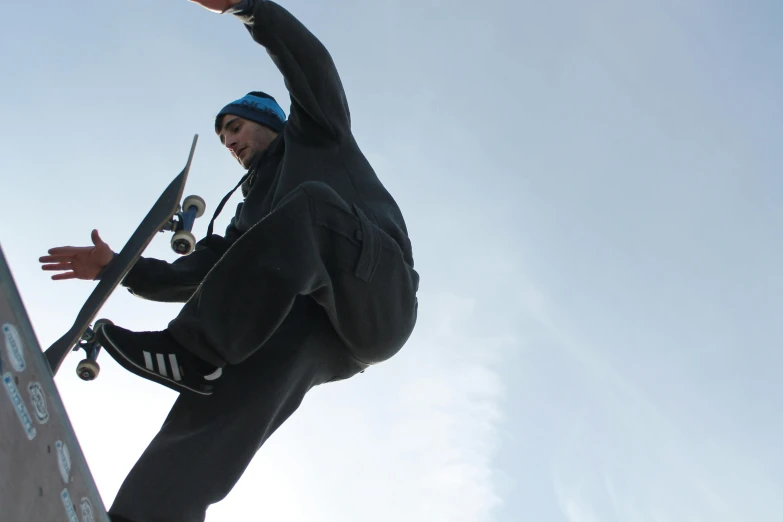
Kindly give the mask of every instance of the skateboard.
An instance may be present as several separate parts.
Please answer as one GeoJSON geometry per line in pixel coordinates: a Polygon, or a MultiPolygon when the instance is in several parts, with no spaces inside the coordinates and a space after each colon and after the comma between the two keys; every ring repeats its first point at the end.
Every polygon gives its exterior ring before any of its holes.
{"type": "Polygon", "coordinates": [[[195,219],[203,215],[205,208],[204,200],[197,196],[190,196],[179,206],[188,176],[198,138],[195,134],[185,168],[171,182],[163,192],[122,249],[104,269],[98,284],[83,305],[70,329],[59,339],[52,344],[44,353],[54,378],[69,352],[84,349],[87,355],[77,368],[77,375],[84,380],[92,380],[98,375],[99,367],[96,360],[100,347],[95,340],[94,330],[90,325],[108,298],[122,281],[154,237],[159,232],[172,231],[171,247],[177,254],[186,255],[192,252],[196,243],[192,230],[195,219]]]}

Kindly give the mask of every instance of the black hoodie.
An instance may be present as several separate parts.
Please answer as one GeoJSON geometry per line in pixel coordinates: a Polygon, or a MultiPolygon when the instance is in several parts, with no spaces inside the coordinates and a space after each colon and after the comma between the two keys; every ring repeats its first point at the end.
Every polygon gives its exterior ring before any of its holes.
{"type": "MultiPolygon", "coordinates": [[[[206,274],[237,238],[272,211],[278,202],[303,182],[316,181],[328,184],[350,205],[358,207],[380,228],[399,244],[409,265],[413,266],[412,251],[405,223],[396,202],[385,188],[361,151],[351,131],[349,108],[339,76],[330,54],[318,39],[290,13],[278,4],[265,0],[254,0],[246,10],[236,13],[257,43],[263,46],[282,74],[291,99],[290,115],[282,131],[250,169],[242,188],[245,197],[223,236],[211,235],[201,240],[194,252],[171,263],[142,256],[122,283],[131,293],[147,299],[168,302],[184,302],[188,300],[206,274]]],[[[259,245],[259,251],[266,247],[259,245]]]]}

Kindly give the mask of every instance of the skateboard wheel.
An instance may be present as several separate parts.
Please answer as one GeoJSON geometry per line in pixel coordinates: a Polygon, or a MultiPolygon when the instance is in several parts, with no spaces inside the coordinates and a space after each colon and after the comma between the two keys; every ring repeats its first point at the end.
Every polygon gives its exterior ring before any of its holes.
{"type": "Polygon", "coordinates": [[[206,209],[206,205],[204,200],[200,196],[194,195],[186,197],[182,205],[182,207],[186,212],[191,206],[195,206],[197,210],[196,214],[196,218],[201,217],[204,213],[206,209]]]}
{"type": "Polygon", "coordinates": [[[100,371],[100,367],[97,362],[89,359],[83,359],[77,367],[77,374],[82,380],[87,381],[91,381],[98,377],[100,371]]]}
{"type": "Polygon", "coordinates": [[[188,255],[194,250],[196,243],[195,237],[191,232],[185,231],[179,231],[172,236],[171,243],[172,248],[177,254],[184,255],[188,255]]]}

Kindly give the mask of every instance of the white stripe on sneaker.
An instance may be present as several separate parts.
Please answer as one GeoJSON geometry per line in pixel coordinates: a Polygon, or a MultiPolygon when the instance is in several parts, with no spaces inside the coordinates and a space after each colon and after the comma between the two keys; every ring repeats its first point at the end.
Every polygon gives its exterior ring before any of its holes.
{"type": "Polygon", "coordinates": [[[149,352],[145,351],[143,353],[145,361],[146,367],[149,371],[154,371],[154,368],[152,360],[151,355],[149,352]]]}
{"type": "Polygon", "coordinates": [[[165,361],[163,354],[156,354],[157,361],[158,365],[158,373],[164,377],[167,377],[168,375],[166,370],[165,361]]]}
{"type": "Polygon", "coordinates": [[[175,381],[181,381],[181,376],[178,363],[177,364],[177,359],[175,354],[169,354],[169,361],[171,368],[173,377],[175,381]]]}
{"type": "Polygon", "coordinates": [[[204,379],[208,381],[212,381],[217,379],[222,376],[222,368],[217,368],[217,370],[211,374],[209,375],[204,376],[204,379]]]}

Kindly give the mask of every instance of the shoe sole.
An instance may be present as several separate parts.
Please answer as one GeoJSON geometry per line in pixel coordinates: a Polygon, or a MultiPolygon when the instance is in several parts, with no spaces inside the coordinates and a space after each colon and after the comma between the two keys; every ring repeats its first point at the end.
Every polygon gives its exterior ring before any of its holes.
{"type": "Polygon", "coordinates": [[[187,391],[206,396],[212,395],[213,390],[212,386],[208,385],[201,387],[196,387],[192,386],[165,378],[137,364],[132,360],[126,357],[124,353],[116,346],[112,340],[106,333],[103,328],[98,328],[95,333],[100,341],[102,347],[111,355],[114,360],[124,368],[134,374],[145,379],[155,382],[178,392],[187,391]]]}

